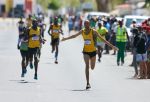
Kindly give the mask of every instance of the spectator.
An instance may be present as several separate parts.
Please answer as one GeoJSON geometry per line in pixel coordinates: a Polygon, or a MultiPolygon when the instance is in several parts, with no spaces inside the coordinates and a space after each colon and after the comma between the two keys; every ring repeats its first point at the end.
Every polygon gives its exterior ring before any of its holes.
{"type": "Polygon", "coordinates": [[[146,48],[145,50],[146,46],[146,40],[147,42],[146,34],[143,32],[141,27],[139,26],[138,28],[139,32],[137,34],[134,38],[134,46],[136,49],[136,61],[139,62],[140,70],[140,72],[138,78],[141,79],[146,79],[147,77],[147,64],[146,66],[147,57],[146,48]]]}

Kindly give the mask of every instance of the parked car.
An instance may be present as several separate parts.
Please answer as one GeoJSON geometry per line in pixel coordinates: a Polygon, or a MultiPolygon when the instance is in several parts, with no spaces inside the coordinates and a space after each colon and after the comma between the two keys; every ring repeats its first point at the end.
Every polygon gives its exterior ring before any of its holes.
{"type": "Polygon", "coordinates": [[[84,14],[83,21],[82,25],[83,25],[85,20],[90,20],[92,18],[96,18],[106,16],[104,17],[109,17],[111,15],[109,13],[101,12],[88,12],[84,14]]]}
{"type": "Polygon", "coordinates": [[[87,12],[89,13],[85,13],[84,19],[87,20],[85,19],[89,19],[93,17],[95,18],[96,17],[103,17],[101,16],[109,17],[111,15],[109,13],[101,12],[87,12]]]}
{"type": "Polygon", "coordinates": [[[123,21],[125,22],[123,22],[127,30],[129,36],[132,36],[132,33],[130,31],[130,25],[131,25],[133,20],[135,20],[137,24],[139,24],[143,22],[145,20],[149,18],[148,16],[140,16],[132,15],[129,15],[125,16],[123,21]]]}

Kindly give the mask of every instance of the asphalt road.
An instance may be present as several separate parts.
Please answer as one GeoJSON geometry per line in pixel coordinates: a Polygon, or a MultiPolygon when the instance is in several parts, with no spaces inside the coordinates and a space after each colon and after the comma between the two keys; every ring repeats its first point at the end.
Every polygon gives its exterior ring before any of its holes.
{"type": "MultiPolygon", "coordinates": [[[[77,38],[65,42],[61,42],[59,48],[59,64],[54,64],[54,54],[51,53],[50,38],[47,33],[47,30],[45,33],[45,37],[47,40],[46,44],[42,47],[42,53],[39,65],[38,75],[39,79],[35,80],[33,79],[34,75],[34,70],[28,67],[27,70],[28,70],[25,78],[21,78],[21,56],[19,50],[17,50],[17,38],[18,34],[17,29],[15,23],[8,23],[8,24],[1,20],[0,27],[0,102],[150,102],[150,96],[149,98],[150,90],[150,80],[141,80],[133,79],[132,77],[134,74],[134,69],[128,66],[131,62],[132,58],[130,54],[131,53],[127,53],[124,66],[116,66],[116,56],[110,55],[103,55],[102,62],[96,62],[96,66],[95,69],[90,71],[90,80],[92,88],[88,91],[84,91],[86,83],[85,76],[85,67],[83,59],[82,51],[83,43],[81,35],[77,38]]],[[[65,36],[68,36],[66,27],[64,27],[65,32],[65,36]]]]}

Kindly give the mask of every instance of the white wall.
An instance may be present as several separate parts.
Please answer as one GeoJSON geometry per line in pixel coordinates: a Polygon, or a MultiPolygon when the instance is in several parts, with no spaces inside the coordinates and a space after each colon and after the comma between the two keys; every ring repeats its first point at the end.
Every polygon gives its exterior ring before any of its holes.
{"type": "Polygon", "coordinates": [[[0,4],[5,4],[5,1],[7,0],[0,0],[0,4]]]}
{"type": "MultiPolygon", "coordinates": [[[[36,0],[32,0],[32,13],[35,14],[37,13],[37,5],[36,0]]],[[[45,0],[43,0],[43,1],[44,1],[45,0]]]]}

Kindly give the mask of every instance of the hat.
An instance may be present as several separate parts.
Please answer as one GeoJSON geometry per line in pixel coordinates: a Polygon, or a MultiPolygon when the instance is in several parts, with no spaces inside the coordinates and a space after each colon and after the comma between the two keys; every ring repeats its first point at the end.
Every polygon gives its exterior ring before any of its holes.
{"type": "Polygon", "coordinates": [[[135,19],[133,19],[132,22],[135,23],[138,21],[135,19]]]}

